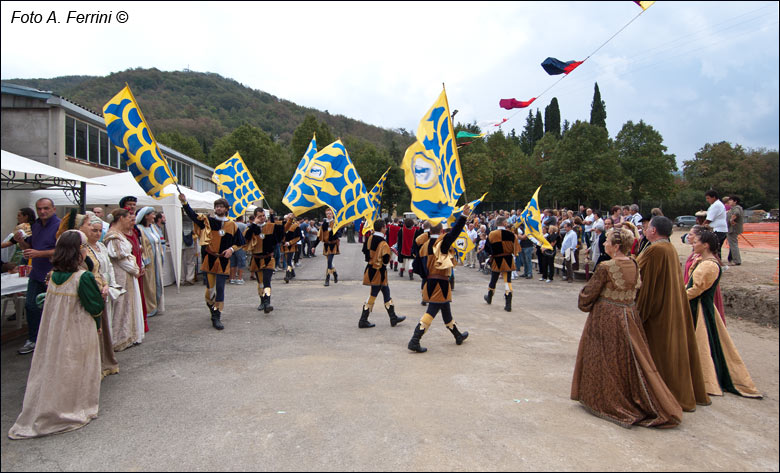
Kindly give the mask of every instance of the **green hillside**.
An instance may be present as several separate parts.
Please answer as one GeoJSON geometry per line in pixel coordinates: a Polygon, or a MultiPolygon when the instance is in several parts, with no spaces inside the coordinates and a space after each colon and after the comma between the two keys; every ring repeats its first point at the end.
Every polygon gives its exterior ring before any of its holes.
{"type": "Polygon", "coordinates": [[[361,138],[388,150],[394,140],[397,147],[406,147],[413,139],[397,132],[370,125],[341,115],[335,115],[298,105],[265,92],[252,89],[218,74],[187,71],[165,71],[137,68],[111,74],[105,77],[83,76],[66,76],[49,79],[12,79],[8,82],[50,91],[89,109],[100,112],[103,105],[128,82],[155,135],[172,132],[196,138],[207,156],[215,140],[230,133],[244,123],[260,128],[280,144],[289,145],[294,131],[303,121],[307,114],[313,114],[318,121],[326,123],[334,136],[361,138]]]}

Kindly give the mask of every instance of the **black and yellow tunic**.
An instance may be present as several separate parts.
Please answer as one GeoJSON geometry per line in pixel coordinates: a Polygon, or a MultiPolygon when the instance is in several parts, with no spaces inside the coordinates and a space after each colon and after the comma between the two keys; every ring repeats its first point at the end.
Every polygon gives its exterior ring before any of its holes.
{"type": "Polygon", "coordinates": [[[201,247],[202,257],[201,271],[214,274],[229,275],[230,267],[230,258],[219,256],[229,248],[233,248],[234,253],[239,247],[245,246],[245,241],[235,222],[228,219],[223,219],[194,212],[186,202],[183,207],[189,218],[193,221],[194,227],[193,231],[197,233],[201,247]]]}
{"type": "Polygon", "coordinates": [[[390,262],[391,252],[389,245],[382,234],[374,233],[365,240],[362,250],[365,256],[365,260],[367,264],[364,272],[363,285],[370,286],[388,286],[386,265],[390,262]]]}
{"type": "Polygon", "coordinates": [[[507,272],[516,270],[515,261],[515,257],[521,250],[516,234],[511,231],[504,229],[498,229],[491,232],[488,236],[485,248],[486,252],[492,256],[491,261],[491,270],[494,272],[507,272]]]}
{"type": "Polygon", "coordinates": [[[450,280],[452,269],[457,263],[457,254],[453,244],[466,224],[466,218],[461,216],[449,232],[438,237],[431,235],[428,240],[420,246],[419,255],[422,259],[427,270],[427,275],[422,288],[422,298],[424,302],[435,303],[450,303],[452,299],[450,280]],[[442,269],[442,263],[446,263],[447,258],[451,264],[446,264],[447,267],[442,269]]]}
{"type": "Polygon", "coordinates": [[[272,215],[270,219],[260,226],[252,222],[248,227],[245,234],[247,242],[246,252],[251,254],[250,269],[253,273],[267,269],[271,270],[275,269],[276,263],[274,256],[274,249],[277,244],[283,241],[285,235],[283,221],[275,221],[272,215]]]}
{"type": "Polygon", "coordinates": [[[343,229],[341,229],[334,233],[332,230],[328,221],[324,221],[321,226],[318,235],[319,240],[323,242],[323,256],[334,255],[339,255],[340,253],[339,249],[340,239],[341,238],[343,229]]]}
{"type": "Polygon", "coordinates": [[[285,232],[283,242],[281,249],[282,253],[287,254],[296,252],[297,243],[301,238],[301,234],[298,222],[296,221],[295,217],[292,217],[285,223],[284,228],[285,232]]]}

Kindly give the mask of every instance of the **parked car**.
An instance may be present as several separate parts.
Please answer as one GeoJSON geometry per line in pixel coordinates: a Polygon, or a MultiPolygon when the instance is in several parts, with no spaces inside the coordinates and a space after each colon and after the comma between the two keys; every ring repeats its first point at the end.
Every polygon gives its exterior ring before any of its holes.
{"type": "Polygon", "coordinates": [[[694,216],[679,216],[674,220],[674,224],[678,227],[688,226],[692,226],[696,224],[696,217],[694,216]]]}

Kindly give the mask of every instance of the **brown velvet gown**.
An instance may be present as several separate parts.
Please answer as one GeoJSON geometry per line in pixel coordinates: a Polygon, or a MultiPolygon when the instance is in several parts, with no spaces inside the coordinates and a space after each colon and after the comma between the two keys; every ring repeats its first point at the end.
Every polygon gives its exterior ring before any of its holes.
{"type": "Polygon", "coordinates": [[[634,424],[648,427],[675,427],[681,422],[682,409],[662,379],[654,364],[634,301],[637,290],[641,285],[637,264],[632,260],[608,260],[599,265],[590,281],[581,290],[578,305],[581,311],[590,311],[581,338],[572,383],[571,398],[578,401],[595,415],[625,427],[630,427],[634,424]]]}

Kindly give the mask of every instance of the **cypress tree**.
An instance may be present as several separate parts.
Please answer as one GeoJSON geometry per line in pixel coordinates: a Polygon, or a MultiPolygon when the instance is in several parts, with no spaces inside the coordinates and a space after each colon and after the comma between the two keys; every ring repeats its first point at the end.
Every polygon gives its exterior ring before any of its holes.
{"type": "Polygon", "coordinates": [[[545,114],[544,133],[551,133],[559,139],[561,136],[561,132],[560,111],[558,102],[556,97],[553,97],[549,105],[545,109],[545,114]]]}
{"type": "Polygon", "coordinates": [[[535,140],[533,139],[534,133],[535,118],[531,110],[530,110],[523,130],[520,136],[520,145],[521,149],[526,155],[530,155],[533,151],[535,140]]]}
{"type": "Polygon", "coordinates": [[[593,100],[591,108],[590,124],[602,127],[606,129],[606,119],[607,115],[604,102],[601,98],[599,88],[597,83],[595,83],[594,93],[593,100]]]}
{"type": "Polygon", "coordinates": [[[534,123],[533,136],[533,143],[534,147],[537,142],[543,138],[544,134],[544,124],[543,119],[541,113],[539,109],[537,109],[536,116],[534,123]]]}

